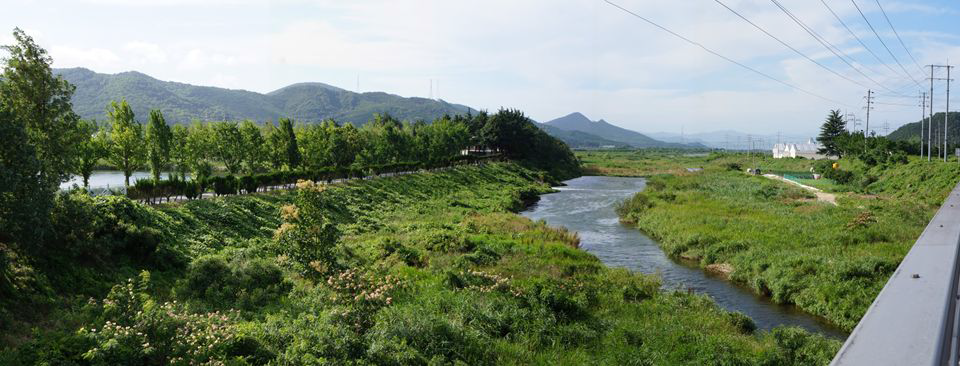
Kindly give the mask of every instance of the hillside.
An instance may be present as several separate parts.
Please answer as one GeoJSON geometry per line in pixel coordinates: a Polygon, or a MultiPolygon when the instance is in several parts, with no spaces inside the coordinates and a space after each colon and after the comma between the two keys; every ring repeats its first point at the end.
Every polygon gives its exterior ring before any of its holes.
{"type": "Polygon", "coordinates": [[[259,121],[274,120],[283,116],[290,116],[305,121],[317,121],[329,118],[344,122],[364,123],[375,113],[388,113],[402,120],[432,120],[447,114],[467,113],[469,107],[423,98],[407,98],[381,92],[356,93],[321,83],[297,83],[266,94],[248,91],[202,86],[158,80],[145,74],[133,71],[114,74],[104,74],[81,68],[54,70],[77,88],[73,98],[74,110],[83,118],[106,119],[105,110],[110,101],[126,98],[133,108],[136,115],[142,119],[153,109],[161,109],[169,122],[182,123],[195,119],[208,120],[226,120],[249,119],[259,121]]]}
{"type": "MultiPolygon", "coordinates": [[[[920,136],[920,121],[906,124],[902,126],[888,135],[891,140],[900,141],[918,140],[920,136]]],[[[950,116],[947,130],[948,136],[948,141],[957,141],[960,136],[960,112],[950,112],[950,116]]],[[[943,129],[944,112],[939,113],[935,113],[933,118],[934,124],[932,125],[934,136],[938,136],[942,135],[943,129]]],[[[926,124],[927,119],[924,124],[924,128],[927,129],[926,124]]],[[[926,134],[926,129],[924,133],[926,134]]]]}
{"type": "Polygon", "coordinates": [[[538,126],[550,135],[563,141],[572,148],[596,148],[613,146],[618,148],[631,146],[629,144],[607,139],[581,131],[570,131],[544,124],[538,122],[538,126]]]}
{"type": "Polygon", "coordinates": [[[544,123],[545,125],[568,131],[578,131],[604,139],[640,148],[659,147],[686,148],[701,148],[705,146],[699,144],[686,144],[672,143],[656,140],[640,133],[619,127],[602,120],[596,121],[592,121],[578,111],[570,114],[544,123]]]}

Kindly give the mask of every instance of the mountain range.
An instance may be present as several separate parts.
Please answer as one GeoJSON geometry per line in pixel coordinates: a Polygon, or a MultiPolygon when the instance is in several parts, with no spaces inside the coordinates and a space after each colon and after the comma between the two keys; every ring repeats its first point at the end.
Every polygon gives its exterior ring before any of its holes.
{"type": "Polygon", "coordinates": [[[300,121],[312,122],[332,118],[338,121],[359,124],[367,122],[374,113],[387,113],[402,120],[432,120],[447,114],[451,115],[467,113],[470,107],[424,98],[408,98],[381,92],[370,92],[358,93],[321,83],[296,83],[265,94],[248,91],[186,84],[159,80],[142,73],[132,71],[115,74],[102,74],[84,68],[54,69],[77,88],[72,100],[75,112],[84,118],[106,119],[106,108],[111,100],[127,99],[137,116],[144,118],[151,109],[160,109],[168,121],[176,123],[187,123],[194,119],[207,120],[228,120],[249,119],[257,121],[275,120],[280,117],[293,117],[300,121]]]}
{"type": "MultiPolygon", "coordinates": [[[[431,121],[444,115],[464,114],[476,110],[467,106],[444,101],[415,97],[406,97],[380,92],[359,93],[317,82],[296,83],[265,94],[248,91],[196,85],[160,80],[136,71],[108,74],[99,73],[83,68],[54,69],[54,71],[76,87],[72,101],[75,112],[83,118],[105,120],[107,107],[111,101],[126,99],[142,122],[152,109],[160,109],[169,123],[187,123],[193,120],[236,120],[273,121],[281,117],[292,117],[298,121],[307,123],[330,119],[360,125],[370,120],[375,113],[386,113],[402,120],[420,120],[431,121]]],[[[564,141],[573,148],[626,147],[644,147],[703,148],[702,144],[684,144],[660,141],[636,132],[613,125],[603,120],[592,121],[579,112],[570,114],[538,125],[549,134],[564,141]]]]}

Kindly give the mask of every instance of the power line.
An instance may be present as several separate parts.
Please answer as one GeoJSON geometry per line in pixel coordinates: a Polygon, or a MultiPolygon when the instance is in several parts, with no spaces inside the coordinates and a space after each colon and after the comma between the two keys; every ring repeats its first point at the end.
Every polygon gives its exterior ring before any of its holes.
{"type": "Polygon", "coordinates": [[[834,103],[850,107],[850,105],[814,93],[800,87],[774,77],[725,56],[701,44],[675,32],[625,8],[609,0],[603,0],[607,3],[641,20],[674,36],[686,42],[696,46],[711,54],[771,80],[814,97],[834,103]]]}
{"type": "Polygon", "coordinates": [[[828,50],[847,65],[864,77],[882,88],[894,93],[896,92],[880,83],[864,73],[852,63],[847,60],[848,59],[856,61],[837,47],[828,41],[803,22],[791,12],[787,9],[777,0],[771,0],[776,6],[804,30],[828,50]]]}
{"type": "MultiPolygon", "coordinates": [[[[856,39],[858,43],[872,55],[873,55],[876,60],[892,72],[899,75],[899,71],[894,70],[889,64],[885,62],[857,35],[827,3],[825,0],[820,0],[821,2],[827,9],[838,21],[847,31],[848,33],[856,39]]],[[[909,78],[909,74],[905,76],[909,78]]]]}
{"type": "Polygon", "coordinates": [[[875,0],[885,19],[902,46],[919,70],[924,71],[907,47],[902,39],[899,35],[886,13],[881,4],[879,0],[875,0]]]}
{"type": "Polygon", "coordinates": [[[741,14],[728,6],[719,0],[713,0],[743,20],[768,36],[772,38],[802,57],[833,74],[859,86],[866,88],[869,87],[861,83],[837,72],[824,65],[788,44],[782,40],[755,23],[751,21],[741,14]]]}
{"type": "Polygon", "coordinates": [[[851,0],[851,1],[861,16],[865,21],[871,30],[890,55],[903,71],[906,74],[913,80],[916,85],[922,87],[922,86],[906,69],[889,48],[869,21],[858,5],[855,0],[851,0]]]}

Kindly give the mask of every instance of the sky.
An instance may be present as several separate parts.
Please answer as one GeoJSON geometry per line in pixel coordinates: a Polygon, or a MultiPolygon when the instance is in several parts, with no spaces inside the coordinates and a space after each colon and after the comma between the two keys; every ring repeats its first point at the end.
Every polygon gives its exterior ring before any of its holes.
{"type": "MultiPolygon", "coordinates": [[[[870,128],[880,133],[920,119],[919,91],[929,89],[927,64],[960,63],[960,0],[878,0],[895,28],[887,24],[876,0],[855,0],[887,47],[882,45],[850,0],[780,0],[776,1],[837,50],[837,57],[784,13],[773,0],[610,0],[615,4],[663,26],[722,55],[771,77],[762,76],[685,42],[602,0],[496,0],[474,1],[436,0],[404,1],[260,0],[0,0],[0,44],[10,44],[12,28],[21,27],[52,55],[55,67],[85,67],[104,74],[134,70],[165,80],[267,93],[296,82],[317,81],[354,91],[381,91],[406,96],[432,97],[481,109],[518,108],[540,122],[577,112],[641,132],[700,132],[736,130],[748,133],[813,136],[831,108],[864,118],[867,88],[878,92],[870,128]],[[807,56],[841,76],[835,75],[777,42],[721,6],[721,2],[807,56]],[[855,37],[830,13],[824,1],[851,30],[855,37]]],[[[935,85],[934,110],[944,111],[944,82],[935,85]]],[[[960,108],[960,98],[953,98],[952,110],[960,108]]]]}

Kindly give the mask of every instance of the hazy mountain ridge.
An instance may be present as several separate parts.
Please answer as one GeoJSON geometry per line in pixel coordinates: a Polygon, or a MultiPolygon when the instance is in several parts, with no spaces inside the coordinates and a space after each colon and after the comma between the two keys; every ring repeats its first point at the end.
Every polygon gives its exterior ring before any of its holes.
{"type": "Polygon", "coordinates": [[[376,113],[386,113],[403,120],[432,120],[441,116],[467,113],[470,109],[466,106],[418,97],[407,98],[382,92],[356,93],[318,82],[296,83],[265,94],[248,91],[196,85],[159,80],[142,73],[132,71],[115,74],[104,74],[81,68],[53,70],[77,87],[73,98],[74,110],[83,118],[106,119],[106,108],[111,100],[127,99],[139,119],[145,118],[151,109],[160,109],[170,123],[184,123],[195,119],[206,120],[226,120],[249,119],[257,121],[275,120],[280,117],[293,117],[303,121],[317,121],[330,118],[343,122],[365,123],[376,113]]]}
{"type": "Polygon", "coordinates": [[[575,112],[570,114],[544,123],[544,125],[567,131],[577,131],[598,137],[605,140],[640,148],[660,147],[667,148],[701,148],[706,146],[697,143],[689,144],[684,144],[661,141],[650,137],[635,131],[629,130],[609,123],[602,119],[594,122],[579,112],[575,112]]]}

